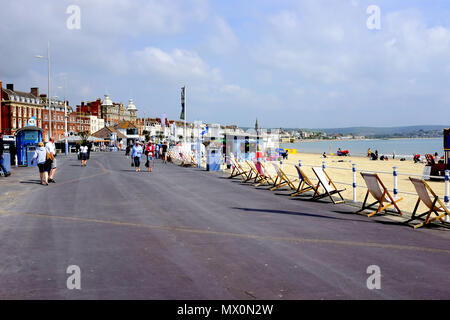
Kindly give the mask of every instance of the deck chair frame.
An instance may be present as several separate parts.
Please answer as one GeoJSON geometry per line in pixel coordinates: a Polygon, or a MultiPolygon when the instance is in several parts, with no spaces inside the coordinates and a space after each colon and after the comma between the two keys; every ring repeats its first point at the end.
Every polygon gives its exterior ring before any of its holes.
{"type": "Polygon", "coordinates": [[[231,165],[232,167],[232,171],[229,177],[228,176],[229,179],[240,176],[242,180],[246,180],[251,172],[251,170],[244,170],[240,164],[238,163],[236,159],[232,158],[230,158],[231,165]]]}
{"type": "Polygon", "coordinates": [[[275,179],[270,175],[268,171],[264,165],[261,161],[257,161],[258,165],[259,164],[263,174],[259,173],[259,170],[258,173],[260,177],[260,181],[254,184],[255,186],[256,187],[262,184],[266,183],[270,186],[272,187],[275,186],[276,182],[276,179],[275,179]]]}
{"type": "Polygon", "coordinates": [[[316,176],[318,180],[318,183],[315,188],[315,192],[312,199],[317,200],[327,196],[331,199],[334,204],[344,203],[345,201],[341,194],[341,192],[346,190],[345,188],[343,189],[338,189],[333,182],[329,176],[326,172],[322,167],[313,167],[312,169],[316,176]],[[322,186],[325,191],[323,194],[319,194],[318,191],[320,186],[322,186]],[[339,196],[341,200],[336,201],[332,196],[337,194],[339,196]],[[329,187],[332,187],[333,189],[328,189],[326,184],[324,183],[327,183],[329,187]],[[321,176],[320,171],[324,173],[323,177],[321,176]],[[325,178],[326,181],[321,181],[325,178]]]}
{"type": "Polygon", "coordinates": [[[298,181],[298,179],[291,180],[281,168],[277,163],[271,162],[272,165],[275,169],[277,173],[277,176],[274,182],[274,186],[269,189],[272,191],[274,191],[287,185],[291,190],[295,190],[297,189],[294,184],[294,182],[298,181]]]}
{"type": "Polygon", "coordinates": [[[372,210],[374,205],[379,204],[375,211],[364,215],[371,217],[375,215],[384,211],[387,212],[402,215],[401,211],[397,204],[400,201],[404,198],[400,198],[395,200],[391,195],[379,177],[377,173],[370,173],[360,172],[365,182],[368,189],[366,193],[364,201],[361,209],[355,213],[361,213],[365,210],[369,209],[372,210]],[[370,182],[365,178],[369,179],[372,178],[376,179],[378,186],[373,188],[369,186],[370,182]],[[368,205],[366,205],[368,199],[369,193],[376,201],[368,205]],[[395,206],[393,207],[398,211],[390,211],[386,210],[391,206],[395,206]],[[378,187],[381,186],[383,190],[378,187]],[[386,205],[383,203],[387,203],[386,205]]]}
{"type": "Polygon", "coordinates": [[[415,187],[419,197],[416,203],[414,210],[410,219],[405,223],[407,224],[415,229],[425,226],[434,221],[439,220],[443,223],[445,223],[444,217],[447,215],[450,216],[450,211],[435,193],[425,180],[409,177],[410,181],[412,182],[415,187]],[[428,209],[427,211],[421,214],[417,215],[418,207],[421,201],[423,202],[428,209]],[[424,188],[422,191],[427,192],[427,199],[423,199],[420,193],[417,189],[416,184],[422,184],[424,188]],[[418,224],[412,224],[410,223],[415,220],[423,221],[418,224]],[[429,217],[434,213],[437,216],[432,218],[429,217]],[[432,195],[433,199],[430,198],[428,192],[432,195]],[[425,219],[421,217],[426,215],[425,219]],[[428,204],[431,202],[431,205],[428,204]]]}
{"type": "Polygon", "coordinates": [[[296,165],[294,166],[297,170],[299,177],[299,183],[298,187],[295,192],[291,193],[291,197],[294,197],[309,191],[313,191],[318,193],[319,195],[320,193],[315,187],[308,177],[303,171],[300,166],[296,165]]]}

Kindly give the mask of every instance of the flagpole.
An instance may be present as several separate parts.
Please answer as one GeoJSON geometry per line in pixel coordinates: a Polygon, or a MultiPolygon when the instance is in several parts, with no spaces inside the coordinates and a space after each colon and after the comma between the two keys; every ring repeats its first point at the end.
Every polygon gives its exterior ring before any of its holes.
{"type": "Polygon", "coordinates": [[[184,86],[184,141],[186,146],[187,141],[186,137],[187,133],[186,124],[186,117],[187,113],[186,110],[187,112],[186,103],[186,86],[184,86]]]}

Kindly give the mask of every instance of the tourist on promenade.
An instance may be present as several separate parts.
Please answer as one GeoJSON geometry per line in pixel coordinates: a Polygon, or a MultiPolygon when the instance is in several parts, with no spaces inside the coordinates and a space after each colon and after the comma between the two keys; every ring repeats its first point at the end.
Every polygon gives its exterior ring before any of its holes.
{"type": "Polygon", "coordinates": [[[49,142],[46,143],[45,147],[47,150],[47,152],[52,154],[53,155],[53,159],[50,162],[50,164],[48,168],[49,174],[48,178],[48,182],[55,183],[54,176],[55,172],[57,168],[56,155],[56,147],[54,143],[54,138],[52,137],[51,136],[49,142]]]}
{"type": "Polygon", "coordinates": [[[131,147],[130,143],[128,146],[127,144],[126,150],[124,151],[126,151],[125,155],[128,156],[129,156],[131,148],[131,147]]]}
{"type": "Polygon", "coordinates": [[[158,159],[159,159],[160,153],[160,144],[158,143],[156,144],[155,145],[155,158],[158,159]]]}
{"type": "Polygon", "coordinates": [[[167,141],[164,141],[164,142],[161,148],[162,152],[162,159],[164,163],[167,163],[167,159],[168,145],[167,141]]]}
{"type": "Polygon", "coordinates": [[[367,155],[370,159],[372,154],[370,147],[367,152],[367,155]]]}
{"type": "Polygon", "coordinates": [[[152,141],[151,141],[147,144],[145,153],[147,157],[147,160],[145,165],[148,169],[148,172],[151,172],[153,167],[155,152],[155,148],[152,141]]]}
{"type": "Polygon", "coordinates": [[[48,185],[48,173],[50,165],[50,161],[48,160],[47,159],[47,150],[44,146],[44,142],[39,142],[32,159],[31,162],[36,161],[39,169],[40,175],[40,180],[42,185],[48,185]]]}
{"type": "Polygon", "coordinates": [[[139,141],[136,141],[136,142],[131,151],[131,156],[133,160],[136,172],[140,172],[140,161],[143,153],[143,149],[139,141]]]}
{"type": "Polygon", "coordinates": [[[0,169],[4,174],[5,177],[7,177],[11,175],[11,173],[7,171],[4,165],[4,158],[3,156],[4,150],[3,133],[0,133],[0,169]]]}
{"type": "Polygon", "coordinates": [[[86,143],[84,142],[80,147],[80,153],[81,165],[82,167],[87,165],[88,153],[88,147],[86,143]]]}

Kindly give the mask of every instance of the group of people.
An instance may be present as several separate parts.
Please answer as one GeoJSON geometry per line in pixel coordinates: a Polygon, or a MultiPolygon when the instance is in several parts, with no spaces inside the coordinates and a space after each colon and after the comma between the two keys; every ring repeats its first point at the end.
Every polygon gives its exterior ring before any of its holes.
{"type": "MultiPolygon", "coordinates": [[[[381,155],[379,158],[378,150],[375,150],[375,152],[372,152],[370,148],[369,147],[368,152],[367,156],[371,159],[369,160],[385,160],[385,161],[389,160],[389,157],[386,155],[381,155]]],[[[393,152],[392,158],[395,159],[395,155],[393,152]]]]}
{"type": "Polygon", "coordinates": [[[54,179],[54,175],[57,167],[56,152],[56,148],[53,137],[51,137],[44,147],[44,142],[39,142],[31,161],[33,163],[37,163],[40,175],[40,184],[48,186],[49,182],[52,183],[57,183],[54,179]]]}
{"type": "Polygon", "coordinates": [[[132,146],[130,151],[126,151],[126,155],[131,152],[131,157],[132,161],[131,166],[134,167],[136,172],[140,172],[141,159],[145,154],[146,160],[145,167],[147,167],[147,171],[149,172],[153,171],[154,159],[160,157],[164,164],[167,162],[168,143],[166,142],[159,146],[152,141],[150,141],[146,144],[137,140],[133,146],[132,146]]]}

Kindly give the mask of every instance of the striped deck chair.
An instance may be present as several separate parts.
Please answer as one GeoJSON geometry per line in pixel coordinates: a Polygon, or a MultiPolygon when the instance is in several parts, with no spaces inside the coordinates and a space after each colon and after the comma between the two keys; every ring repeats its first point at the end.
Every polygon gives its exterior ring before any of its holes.
{"type": "Polygon", "coordinates": [[[274,162],[271,162],[271,163],[275,170],[277,174],[277,176],[274,182],[274,186],[269,190],[273,191],[276,190],[287,185],[291,190],[295,190],[297,189],[295,185],[294,184],[298,179],[291,180],[284,172],[278,164],[274,162]]]}
{"type": "Polygon", "coordinates": [[[296,165],[295,166],[299,176],[299,182],[300,180],[297,190],[293,193],[291,195],[292,198],[308,191],[312,191],[317,192],[319,195],[320,193],[315,187],[308,177],[303,171],[300,166],[296,165]]]}
{"type": "Polygon", "coordinates": [[[249,174],[251,174],[251,170],[244,170],[241,165],[237,162],[237,160],[232,157],[230,157],[230,162],[232,167],[232,171],[230,176],[227,178],[232,178],[236,177],[241,176],[241,177],[243,181],[247,179],[249,174]]]}
{"type": "Polygon", "coordinates": [[[269,175],[265,169],[264,165],[259,161],[257,161],[257,162],[253,164],[258,173],[258,175],[255,179],[254,183],[252,184],[256,187],[257,187],[263,184],[267,184],[271,187],[274,183],[274,182],[273,178],[269,175]]]}
{"type": "Polygon", "coordinates": [[[434,192],[428,184],[423,180],[415,178],[409,177],[410,180],[413,184],[419,197],[412,215],[411,219],[406,222],[410,226],[414,227],[414,229],[419,228],[428,224],[434,221],[439,220],[443,223],[445,223],[444,219],[445,215],[450,216],[450,211],[434,192]],[[418,215],[416,215],[417,211],[420,201],[424,203],[428,209],[426,212],[418,215]],[[423,221],[418,224],[412,224],[410,223],[415,220],[423,221]],[[429,218],[433,212],[437,217],[429,218]],[[433,196],[430,199],[430,193],[433,196]],[[426,215],[425,219],[421,218],[426,215]]]}
{"type": "Polygon", "coordinates": [[[262,161],[257,161],[255,165],[259,171],[257,172],[259,172],[263,173],[267,180],[267,183],[273,187],[274,185],[275,187],[276,173],[273,175],[269,172],[268,168],[266,168],[262,161]],[[260,169],[260,171],[258,168],[259,165],[260,169]],[[259,164],[257,167],[256,164],[259,164]]]}
{"type": "Polygon", "coordinates": [[[367,217],[371,217],[376,214],[384,211],[388,212],[387,207],[394,206],[397,211],[395,213],[402,215],[400,208],[396,204],[404,198],[400,198],[395,200],[391,195],[379,177],[376,173],[368,173],[360,172],[365,182],[368,189],[361,209],[356,212],[359,213],[367,209],[373,209],[372,207],[378,203],[378,208],[371,213],[367,214],[367,217]],[[369,194],[377,200],[375,202],[369,205],[366,205],[369,194]]]}
{"type": "Polygon", "coordinates": [[[242,182],[244,183],[249,181],[253,179],[253,183],[255,183],[260,179],[261,179],[260,175],[253,161],[247,160],[245,162],[250,169],[250,173],[248,175],[247,179],[243,180],[242,182]]]}
{"type": "Polygon", "coordinates": [[[327,196],[331,199],[334,204],[343,203],[345,201],[340,192],[347,190],[345,189],[337,189],[335,185],[331,179],[322,167],[313,167],[312,169],[319,181],[315,188],[316,189],[312,199],[316,200],[327,196]],[[321,185],[325,191],[323,194],[319,194],[318,191],[321,185]],[[336,201],[332,196],[338,194],[341,200],[336,201]]]}

